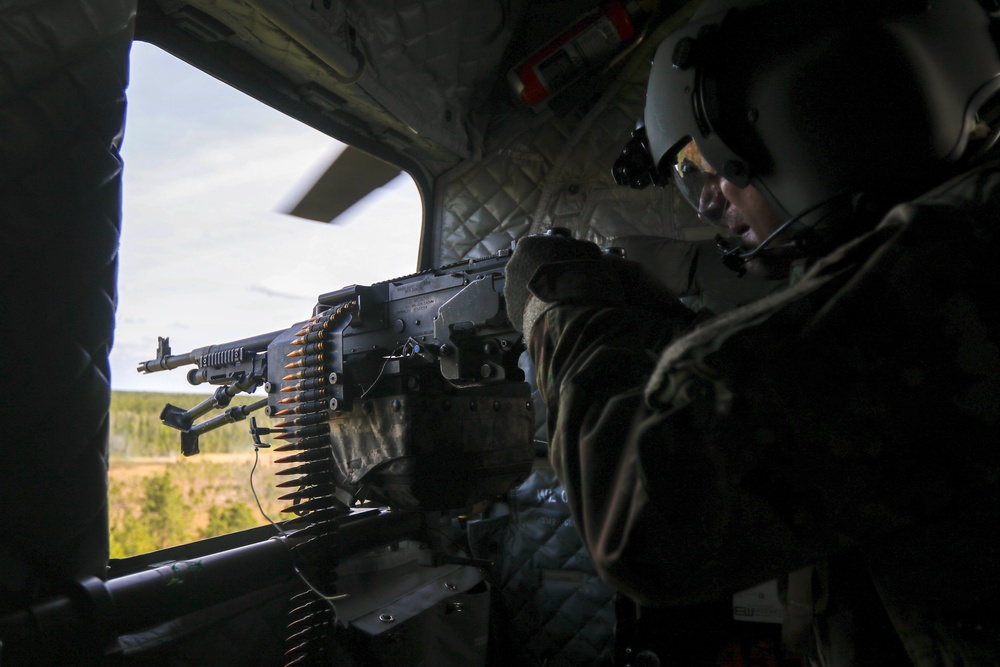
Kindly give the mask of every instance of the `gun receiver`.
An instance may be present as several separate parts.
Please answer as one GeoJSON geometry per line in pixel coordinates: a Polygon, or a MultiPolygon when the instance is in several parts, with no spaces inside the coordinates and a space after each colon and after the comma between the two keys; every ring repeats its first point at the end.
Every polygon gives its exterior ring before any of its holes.
{"type": "Polygon", "coordinates": [[[285,473],[303,475],[297,482],[332,483],[355,499],[371,498],[404,509],[456,509],[500,493],[528,475],[533,455],[533,414],[529,389],[517,362],[525,344],[508,319],[503,298],[504,269],[511,253],[506,249],[490,257],[458,263],[367,286],[354,285],[319,296],[310,319],[283,330],[173,356],[167,339],[160,338],[156,358],[139,364],[137,370],[145,374],[195,364],[186,377],[191,384],[220,384],[216,394],[187,411],[168,404],[160,415],[164,423],[181,431],[184,455],[198,454],[198,436],[208,430],[246,417],[251,411],[262,408],[275,422],[270,429],[251,429],[257,442],[259,433],[269,432],[285,442],[277,451],[295,452],[283,461],[300,464],[285,473]],[[195,425],[194,420],[211,410],[225,408],[237,393],[251,393],[263,385],[268,397],[250,405],[227,409],[225,414],[195,425]]]}

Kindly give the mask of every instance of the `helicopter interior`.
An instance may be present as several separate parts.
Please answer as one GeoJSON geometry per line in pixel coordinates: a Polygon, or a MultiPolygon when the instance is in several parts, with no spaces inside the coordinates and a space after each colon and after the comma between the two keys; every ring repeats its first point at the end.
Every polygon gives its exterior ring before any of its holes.
{"type": "MultiPolygon", "coordinates": [[[[611,168],[642,111],[650,59],[662,37],[689,18],[699,3],[665,0],[126,0],[68,3],[22,0],[0,8],[0,135],[0,178],[5,235],[0,360],[4,373],[4,462],[0,469],[0,664],[244,665],[249,664],[510,664],[596,664],[612,642],[615,595],[590,569],[541,448],[521,485],[477,508],[477,522],[462,516],[465,551],[427,548],[426,521],[410,513],[368,514],[337,528],[340,552],[316,557],[337,564],[338,595],[306,590],[270,525],[115,562],[108,559],[107,473],[110,388],[108,355],[114,341],[118,240],[123,227],[121,141],[127,136],[129,52],[134,40],[152,44],[271,107],[349,146],[288,209],[288,225],[330,223],[369,193],[406,171],[420,190],[424,212],[414,271],[494,256],[523,236],[558,227],[604,246],[622,237],[662,237],[685,245],[709,241],[717,232],[701,224],[673,187],[634,190],[616,185],[611,168]]],[[[674,282],[685,288],[688,275],[679,269],[674,282]]]]}

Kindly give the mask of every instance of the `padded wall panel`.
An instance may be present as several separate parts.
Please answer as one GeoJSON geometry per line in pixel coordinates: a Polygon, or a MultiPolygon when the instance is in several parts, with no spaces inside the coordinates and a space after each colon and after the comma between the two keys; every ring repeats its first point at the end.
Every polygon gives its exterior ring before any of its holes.
{"type": "Polygon", "coordinates": [[[535,116],[514,116],[492,130],[480,162],[467,162],[438,178],[435,196],[442,205],[434,224],[438,263],[485,255],[528,233],[538,233],[554,225],[569,228],[575,236],[604,244],[617,236],[654,235],[693,240],[709,238],[717,232],[701,224],[673,187],[635,190],[615,184],[611,169],[643,111],[650,59],[657,44],[672,26],[662,25],[636,48],[615,81],[597,101],[559,117],[548,109],[535,116]]]}
{"type": "Polygon", "coordinates": [[[483,103],[499,73],[499,66],[511,36],[507,0],[354,0],[345,4],[347,17],[358,37],[357,43],[368,64],[359,84],[396,116],[418,132],[435,140],[466,159],[479,153],[481,141],[470,112],[483,103]]]}
{"type": "Polygon", "coordinates": [[[468,162],[452,171],[439,181],[437,200],[442,202],[435,221],[435,238],[439,239],[435,264],[442,264],[469,258],[486,256],[510,245],[511,241],[527,233],[531,227],[531,211],[537,206],[542,194],[542,184],[552,168],[561,147],[571,133],[576,120],[553,118],[540,126],[531,125],[526,129],[513,125],[516,131],[509,137],[503,136],[489,149],[481,162],[468,162]]]}
{"type": "Polygon", "coordinates": [[[494,560],[498,565],[493,571],[496,588],[491,634],[491,665],[603,665],[610,654],[615,622],[613,589],[603,583],[595,572],[572,521],[562,488],[551,469],[543,467],[535,470],[523,484],[508,494],[509,514],[470,525],[470,540],[477,556],[494,560]]]}
{"type": "Polygon", "coordinates": [[[135,9],[133,0],[64,2],[57,0],[6,2],[0,16],[0,201],[0,217],[4,230],[4,254],[0,269],[0,374],[4,378],[0,406],[4,428],[0,437],[0,589],[13,604],[57,590],[61,579],[104,575],[107,562],[107,418],[110,399],[108,356],[114,324],[117,245],[120,216],[121,161],[118,152],[124,119],[129,50],[135,9]]]}

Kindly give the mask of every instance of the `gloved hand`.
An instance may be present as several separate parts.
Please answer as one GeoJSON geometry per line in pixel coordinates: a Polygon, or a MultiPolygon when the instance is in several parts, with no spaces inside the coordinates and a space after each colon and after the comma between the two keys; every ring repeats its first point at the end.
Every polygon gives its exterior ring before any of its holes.
{"type": "Polygon", "coordinates": [[[655,276],[639,263],[625,259],[613,253],[602,253],[598,261],[571,261],[545,264],[537,269],[528,284],[528,291],[535,298],[526,305],[525,326],[531,313],[536,317],[544,307],[531,308],[533,303],[554,303],[560,301],[599,303],[614,307],[643,311],[661,323],[664,334],[671,338],[693,326],[697,319],[697,315],[686,306],[655,276]]]}
{"type": "Polygon", "coordinates": [[[550,230],[544,234],[525,237],[517,242],[514,253],[507,265],[504,293],[508,316],[517,330],[526,333],[525,328],[525,309],[532,295],[527,288],[539,265],[576,260],[587,260],[600,261],[601,251],[598,246],[590,242],[577,240],[559,231],[550,230]]]}
{"type": "Polygon", "coordinates": [[[663,321],[663,335],[671,338],[693,326],[697,320],[695,313],[681,303],[671,291],[639,264],[602,251],[593,243],[571,239],[568,235],[548,234],[528,237],[519,241],[506,270],[505,294],[508,316],[518,331],[529,333],[533,324],[549,304],[561,301],[592,302],[645,311],[663,321]]]}

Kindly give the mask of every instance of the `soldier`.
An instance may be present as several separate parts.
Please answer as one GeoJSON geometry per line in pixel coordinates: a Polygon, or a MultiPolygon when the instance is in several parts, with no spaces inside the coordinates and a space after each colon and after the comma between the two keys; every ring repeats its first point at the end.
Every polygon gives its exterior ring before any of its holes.
{"type": "Polygon", "coordinates": [[[994,292],[994,250],[1000,237],[1000,164],[993,146],[1000,133],[1000,63],[995,3],[970,0],[859,2],[708,0],[692,21],[659,46],[650,75],[644,123],[617,170],[631,185],[672,181],[707,220],[726,225],[739,239],[720,243],[728,267],[788,281],[786,289],[704,323],[628,261],[604,255],[592,244],[551,234],[523,239],[507,269],[507,310],[527,335],[548,415],[550,458],[564,487],[580,534],[602,576],[642,604],[670,608],[715,604],[740,590],[779,576],[785,584],[785,645],[820,665],[1000,665],[1000,552],[992,535],[1000,521],[1000,453],[993,443],[1000,418],[1000,317],[994,292]]]}

